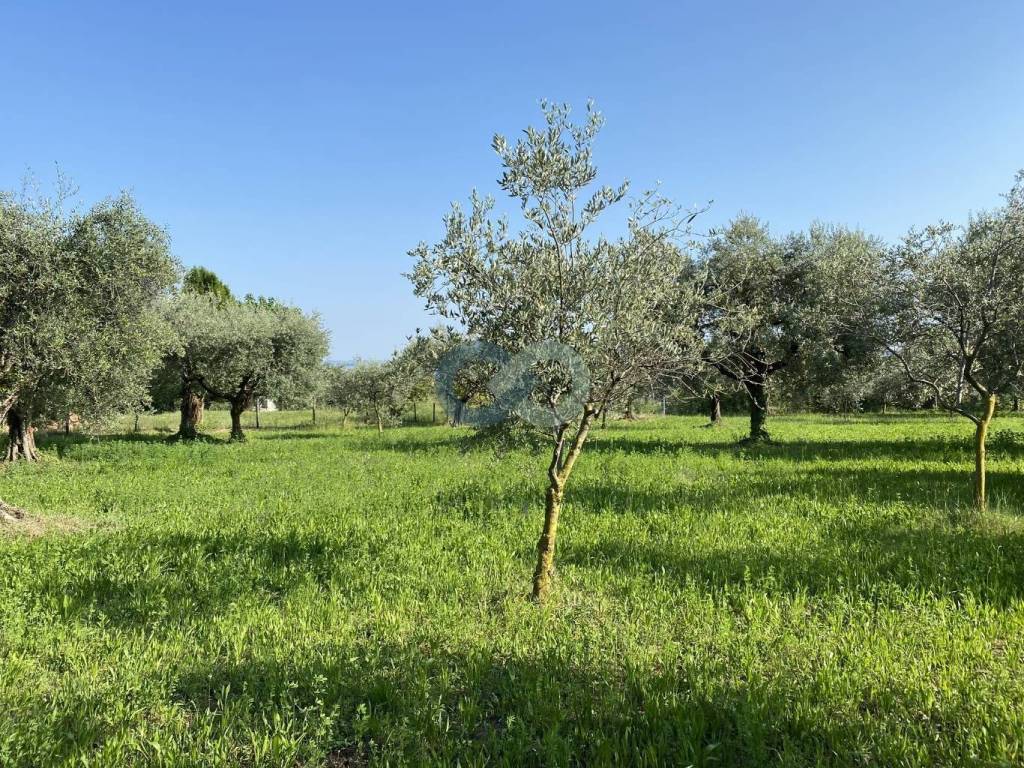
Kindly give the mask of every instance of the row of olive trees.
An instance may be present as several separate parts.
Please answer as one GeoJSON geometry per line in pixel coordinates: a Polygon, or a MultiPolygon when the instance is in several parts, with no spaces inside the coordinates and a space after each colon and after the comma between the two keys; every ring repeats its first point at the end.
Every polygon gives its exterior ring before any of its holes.
{"type": "MultiPolygon", "coordinates": [[[[62,189],[54,200],[41,195],[0,193],[0,421],[8,431],[4,461],[36,461],[35,428],[41,424],[65,421],[73,412],[83,419],[96,420],[144,408],[155,389],[175,387],[182,402],[181,437],[194,437],[205,397],[230,403],[233,439],[243,439],[239,414],[264,392],[295,393],[310,388],[327,349],[327,336],[318,318],[272,300],[248,298],[237,302],[211,272],[193,269],[179,286],[181,269],[170,253],[166,233],[144,217],[127,195],[105,201],[84,212],[64,209],[67,196],[62,189]]],[[[18,511],[0,502],[0,517],[14,517],[18,511]]]]}
{"type": "MultiPolygon", "coordinates": [[[[730,287],[733,299],[748,310],[754,322],[742,339],[719,333],[716,341],[733,350],[719,366],[722,378],[747,392],[751,413],[750,440],[769,440],[766,424],[770,391],[782,391],[791,402],[815,409],[857,409],[862,403],[920,405],[957,409],[984,398],[970,383],[973,367],[981,366],[998,379],[996,390],[1007,395],[1016,409],[1023,384],[1021,344],[1018,339],[1020,306],[1019,283],[1011,278],[1020,267],[1021,191],[1015,186],[1003,208],[976,217],[963,227],[942,225],[911,233],[894,248],[857,232],[815,225],[808,232],[772,239],[762,222],[742,216],[721,232],[713,233],[701,251],[713,276],[730,287]],[[971,310],[987,306],[998,315],[975,355],[969,355],[971,310]]],[[[721,382],[712,382],[712,396],[722,391],[721,382]]]]}
{"type": "Polygon", "coordinates": [[[751,409],[749,440],[769,440],[765,425],[772,382],[782,376],[788,389],[815,405],[839,396],[852,400],[871,397],[885,404],[915,397],[969,419],[975,427],[975,501],[982,509],[986,503],[985,441],[1001,394],[1018,406],[1024,378],[1024,192],[1020,177],[999,209],[975,215],[964,226],[942,224],[911,232],[895,246],[844,229],[815,226],[807,233],[774,240],[760,222],[744,216],[711,237],[702,251],[705,266],[751,321],[740,333],[715,331],[711,337],[722,352],[715,365],[721,376],[746,390],[751,409]]]}
{"type": "Polygon", "coordinates": [[[354,365],[328,364],[323,367],[316,395],[323,402],[341,412],[344,426],[350,416],[356,415],[375,425],[380,433],[385,427],[399,424],[406,409],[432,396],[434,385],[432,373],[436,359],[434,335],[426,338],[417,337],[386,362],[358,361],[354,365]]]}
{"type": "MultiPolygon", "coordinates": [[[[689,227],[695,213],[678,209],[652,192],[633,198],[620,236],[591,236],[600,215],[627,198],[628,185],[599,186],[591,149],[603,119],[591,107],[583,124],[572,123],[566,106],[544,104],[544,125],[528,128],[514,145],[497,135],[492,144],[503,166],[499,187],[520,205],[522,227],[514,232],[507,218],[494,216],[494,200],[473,193],[468,211],[456,202],[444,220],[445,236],[437,243],[416,246],[411,277],[415,292],[436,315],[461,327],[468,338],[490,343],[513,354],[551,340],[577,351],[590,373],[583,411],[542,431],[551,445],[544,516],[532,594],[542,600],[550,589],[556,540],[565,489],[597,417],[657,386],[682,386],[697,395],[713,395],[726,380],[746,391],[751,408],[750,440],[768,440],[769,393],[779,375],[818,390],[841,388],[883,366],[890,372],[896,364],[909,383],[927,388],[935,402],[970,419],[976,426],[976,503],[985,507],[984,443],[998,395],[1021,384],[1020,340],[1024,327],[1024,195],[1018,182],[1000,210],[974,217],[965,227],[940,226],[912,234],[894,249],[855,230],[814,225],[808,232],[774,239],[757,220],[745,216],[694,246],[689,227]],[[976,408],[962,396],[966,385],[976,394],[976,408]]],[[[556,413],[566,371],[554,372],[558,361],[536,360],[532,401],[556,413]]],[[[488,373],[468,378],[467,401],[486,388],[488,373]]]]}

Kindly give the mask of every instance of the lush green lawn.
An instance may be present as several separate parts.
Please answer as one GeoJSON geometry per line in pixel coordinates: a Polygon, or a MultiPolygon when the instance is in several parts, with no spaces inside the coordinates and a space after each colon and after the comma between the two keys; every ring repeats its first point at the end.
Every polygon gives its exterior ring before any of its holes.
{"type": "Polygon", "coordinates": [[[405,428],[378,436],[373,430],[305,426],[310,414],[269,414],[247,444],[166,445],[156,428],[170,429],[170,419],[144,419],[141,436],[43,441],[46,462],[0,473],[0,496],[54,525],[44,536],[0,536],[0,766],[84,765],[641,764],[1021,765],[1024,755],[1024,421],[998,419],[991,452],[994,510],[982,519],[969,515],[969,423],[911,415],[846,420],[796,416],[773,423],[778,446],[738,449],[742,421],[711,431],[689,418],[654,419],[599,428],[571,480],[557,557],[559,576],[552,602],[541,609],[526,601],[540,521],[545,456],[462,449],[463,432],[443,427],[405,428]]]}

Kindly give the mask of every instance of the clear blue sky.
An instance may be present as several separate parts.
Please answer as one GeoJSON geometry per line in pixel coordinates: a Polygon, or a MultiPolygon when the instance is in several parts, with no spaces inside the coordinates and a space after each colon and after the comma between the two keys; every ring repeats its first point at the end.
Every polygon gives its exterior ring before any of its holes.
{"type": "Polygon", "coordinates": [[[582,105],[592,97],[608,119],[595,155],[607,182],[628,176],[636,190],[662,180],[665,192],[684,204],[716,200],[703,225],[719,224],[742,210],[765,217],[778,232],[806,226],[813,219],[844,222],[892,239],[911,226],[994,205],[1024,160],[1024,2],[763,3],[357,3],[0,3],[0,187],[15,188],[28,169],[49,182],[56,164],[79,185],[84,203],[128,188],[149,216],[169,229],[178,258],[214,269],[238,292],[272,295],[321,312],[333,334],[332,356],[383,358],[416,327],[430,324],[404,277],[411,245],[440,236],[440,218],[452,199],[464,199],[473,186],[492,192],[499,171],[488,144],[495,130],[511,134],[537,118],[540,97],[582,105]]]}

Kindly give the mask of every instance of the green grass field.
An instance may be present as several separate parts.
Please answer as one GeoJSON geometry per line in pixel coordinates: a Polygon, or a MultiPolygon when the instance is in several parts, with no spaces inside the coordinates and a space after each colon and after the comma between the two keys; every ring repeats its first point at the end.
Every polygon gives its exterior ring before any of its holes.
{"type": "MultiPolygon", "coordinates": [[[[746,424],[733,417],[722,430],[703,429],[699,418],[654,418],[597,429],[570,483],[559,541],[557,582],[551,602],[540,609],[527,600],[541,518],[545,455],[465,447],[466,432],[439,426],[341,430],[334,415],[313,429],[308,414],[273,413],[246,443],[167,444],[171,417],[145,418],[140,436],[43,439],[44,463],[0,471],[0,497],[31,512],[41,535],[0,535],[0,766],[99,765],[723,765],[1022,765],[1024,755],[1024,419],[998,418],[990,448],[992,511],[981,517],[970,513],[970,426],[966,421],[926,416],[778,418],[771,427],[779,445],[738,448],[746,424]]],[[[213,411],[208,427],[227,417],[213,411]]]]}

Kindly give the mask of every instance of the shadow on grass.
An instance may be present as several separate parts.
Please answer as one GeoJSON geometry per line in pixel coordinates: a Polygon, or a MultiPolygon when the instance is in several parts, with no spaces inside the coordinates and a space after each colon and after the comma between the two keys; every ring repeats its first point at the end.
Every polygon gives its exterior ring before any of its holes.
{"type": "Polygon", "coordinates": [[[806,594],[814,596],[848,593],[869,600],[883,599],[889,587],[959,600],[968,593],[984,603],[1007,609],[1024,597],[1024,534],[1008,531],[981,530],[973,528],[908,528],[883,524],[869,525],[848,524],[830,527],[826,541],[791,552],[762,542],[697,552],[681,542],[638,542],[609,538],[595,543],[565,543],[559,553],[560,563],[674,580],[682,584],[698,584],[712,591],[743,584],[774,594],[806,594]]]}
{"type": "MultiPolygon", "coordinates": [[[[839,505],[866,503],[877,504],[899,503],[920,509],[953,511],[968,509],[973,504],[973,477],[970,469],[927,470],[909,469],[904,471],[814,466],[782,476],[754,473],[737,476],[718,475],[712,469],[704,479],[700,472],[688,474],[686,484],[668,476],[663,483],[639,487],[629,482],[615,483],[606,478],[579,477],[571,480],[566,495],[566,502],[594,511],[639,514],[670,511],[681,508],[707,512],[739,511],[771,505],[778,499],[780,506],[803,500],[839,505]]],[[[989,506],[994,510],[1015,515],[1024,515],[1024,486],[1017,472],[988,470],[989,506]]],[[[521,501],[519,494],[512,494],[511,504],[521,501]]]]}
{"type": "MultiPolygon", "coordinates": [[[[600,453],[621,452],[640,455],[674,455],[688,452],[711,456],[734,456],[747,459],[779,459],[795,461],[822,460],[859,460],[886,459],[910,461],[961,461],[973,457],[973,445],[970,434],[965,432],[964,436],[946,438],[934,437],[899,440],[866,440],[792,441],[764,443],[700,443],[667,440],[660,438],[646,439],[629,436],[618,436],[606,439],[597,438],[587,443],[585,452],[600,453]]],[[[996,432],[990,440],[989,455],[991,459],[1024,457],[1024,441],[1001,439],[996,432]]]]}
{"type": "Polygon", "coordinates": [[[126,432],[124,433],[108,433],[92,435],[80,433],[73,433],[69,435],[50,433],[37,439],[37,443],[43,448],[53,447],[62,458],[68,448],[84,445],[119,443],[152,444],[181,444],[185,445],[198,443],[211,444],[227,443],[225,439],[206,433],[199,433],[194,439],[182,439],[172,432],[163,433],[141,432],[126,432]]]}
{"type": "MultiPolygon", "coordinates": [[[[929,719],[909,716],[919,704],[912,693],[882,694],[856,682],[822,696],[813,679],[797,675],[747,676],[727,667],[712,671],[684,658],[664,655],[647,665],[628,664],[614,657],[582,658],[546,650],[501,653],[487,647],[451,650],[450,643],[425,638],[404,644],[369,637],[334,646],[327,639],[314,653],[286,654],[258,651],[239,662],[194,666],[172,682],[172,698],[197,717],[214,719],[216,732],[261,730],[281,717],[307,733],[329,712],[335,714],[319,751],[329,755],[326,765],[356,765],[410,761],[415,764],[576,765],[798,765],[833,764],[899,764],[909,739],[925,750],[925,761],[952,765],[969,756],[971,745],[963,743],[969,722],[946,733],[936,730],[929,719]]],[[[931,716],[952,722],[965,717],[952,701],[934,705],[931,716]]]]}
{"type": "MultiPolygon", "coordinates": [[[[41,602],[56,609],[64,618],[109,623],[116,625],[150,627],[194,621],[197,616],[215,615],[240,598],[276,602],[301,585],[327,586],[351,553],[349,541],[307,532],[294,532],[276,535],[253,531],[232,533],[160,534],[123,531],[89,540],[71,554],[65,567],[42,576],[38,589],[41,602]]],[[[363,544],[361,552],[374,551],[377,545],[363,544]]]]}

